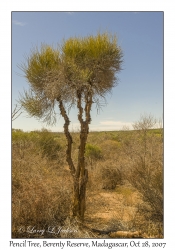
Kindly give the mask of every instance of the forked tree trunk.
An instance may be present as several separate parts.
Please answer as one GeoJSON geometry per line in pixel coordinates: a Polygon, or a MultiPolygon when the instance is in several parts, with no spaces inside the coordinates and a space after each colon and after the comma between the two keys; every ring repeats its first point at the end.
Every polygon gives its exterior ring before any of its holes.
{"type": "Polygon", "coordinates": [[[80,141],[78,157],[78,162],[76,170],[75,168],[72,159],[71,152],[72,154],[72,143],[73,143],[71,135],[69,131],[69,124],[70,122],[65,109],[61,100],[57,99],[61,113],[65,121],[64,127],[64,131],[68,144],[67,143],[66,159],[69,165],[69,168],[73,178],[73,191],[72,212],[72,216],[77,218],[77,219],[82,221],[84,220],[84,216],[86,205],[86,187],[88,179],[88,171],[85,167],[85,148],[89,131],[89,124],[91,120],[90,116],[90,112],[92,103],[92,97],[90,93],[88,93],[85,97],[85,106],[84,111],[82,107],[82,96],[81,92],[77,92],[77,107],[79,111],[78,118],[81,126],[80,137],[80,141]],[[85,114],[85,120],[83,120],[83,111],[86,113],[85,114]]]}
{"type": "Polygon", "coordinates": [[[83,120],[82,96],[82,94],[80,91],[77,91],[77,107],[79,111],[78,118],[79,121],[81,126],[80,135],[80,141],[78,159],[78,163],[75,176],[74,183],[74,189],[73,210],[73,215],[74,217],[78,217],[80,220],[84,220],[84,215],[86,207],[86,187],[88,180],[88,171],[85,167],[85,156],[84,158],[85,152],[85,148],[89,131],[89,124],[91,120],[90,116],[90,112],[92,103],[92,98],[91,93],[87,93],[85,97],[85,106],[84,110],[85,114],[85,120],[83,120]]]}

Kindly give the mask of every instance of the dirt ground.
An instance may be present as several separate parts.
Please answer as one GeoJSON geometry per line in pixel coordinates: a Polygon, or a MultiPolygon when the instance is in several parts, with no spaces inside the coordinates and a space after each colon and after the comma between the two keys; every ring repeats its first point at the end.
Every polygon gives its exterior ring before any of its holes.
{"type": "Polygon", "coordinates": [[[133,221],[137,213],[137,207],[136,207],[138,200],[136,193],[134,192],[128,197],[118,193],[114,190],[115,191],[109,191],[105,190],[101,192],[91,193],[87,193],[87,201],[85,217],[85,224],[90,228],[91,228],[100,235],[104,235],[106,237],[109,232],[113,232],[121,230],[130,230],[130,229],[134,230],[134,227],[132,228],[133,221]]]}

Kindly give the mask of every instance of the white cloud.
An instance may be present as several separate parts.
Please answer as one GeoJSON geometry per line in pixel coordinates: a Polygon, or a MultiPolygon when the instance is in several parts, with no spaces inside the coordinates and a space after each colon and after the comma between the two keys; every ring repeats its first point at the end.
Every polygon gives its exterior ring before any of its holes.
{"type": "Polygon", "coordinates": [[[125,128],[133,129],[132,128],[132,123],[119,121],[105,120],[107,121],[101,121],[99,125],[90,125],[90,131],[114,131],[121,130],[125,128]]]}
{"type": "Polygon", "coordinates": [[[106,121],[101,121],[100,124],[106,126],[115,126],[119,127],[124,126],[131,126],[132,124],[128,122],[116,121],[108,120],[106,121]]]}
{"type": "Polygon", "coordinates": [[[16,25],[21,26],[25,26],[26,24],[27,23],[16,21],[18,20],[13,20],[12,22],[16,25]]]}

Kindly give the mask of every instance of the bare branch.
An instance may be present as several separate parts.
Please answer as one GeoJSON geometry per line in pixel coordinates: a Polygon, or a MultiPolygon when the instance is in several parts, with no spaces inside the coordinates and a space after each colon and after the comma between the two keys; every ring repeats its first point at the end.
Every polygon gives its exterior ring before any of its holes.
{"type": "Polygon", "coordinates": [[[18,109],[17,104],[16,106],[12,113],[12,121],[16,120],[22,113],[23,112],[17,113],[21,110],[22,106],[21,105],[18,109]]]}

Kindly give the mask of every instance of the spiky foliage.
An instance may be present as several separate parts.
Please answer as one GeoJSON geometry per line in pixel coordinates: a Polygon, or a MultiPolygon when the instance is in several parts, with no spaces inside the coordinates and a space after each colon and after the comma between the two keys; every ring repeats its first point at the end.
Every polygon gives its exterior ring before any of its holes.
{"type": "Polygon", "coordinates": [[[22,105],[29,114],[40,119],[42,118],[49,123],[56,121],[54,114],[55,100],[61,100],[64,104],[75,105],[77,98],[77,91],[81,93],[83,99],[86,103],[87,95],[92,97],[92,99],[99,107],[101,98],[105,98],[105,94],[109,92],[117,83],[116,73],[121,70],[122,52],[120,48],[117,44],[117,37],[105,33],[94,36],[90,36],[83,38],[71,38],[63,42],[59,50],[47,45],[42,44],[40,50],[37,47],[31,50],[31,54],[27,59],[26,63],[22,64],[21,68],[30,85],[30,91],[22,96],[20,100],[22,105]]]}
{"type": "Polygon", "coordinates": [[[119,46],[117,46],[117,41],[116,36],[111,36],[105,33],[106,34],[99,34],[96,36],[90,36],[86,38],[72,38],[67,40],[62,46],[62,50],[65,62],[66,60],[68,67],[67,67],[70,83],[75,82],[76,87],[85,89],[92,92],[95,103],[95,97],[102,97],[114,87],[117,83],[117,79],[115,73],[121,70],[122,54],[121,50],[119,46]]]}

